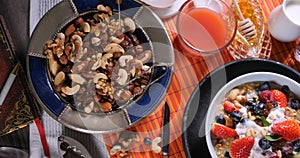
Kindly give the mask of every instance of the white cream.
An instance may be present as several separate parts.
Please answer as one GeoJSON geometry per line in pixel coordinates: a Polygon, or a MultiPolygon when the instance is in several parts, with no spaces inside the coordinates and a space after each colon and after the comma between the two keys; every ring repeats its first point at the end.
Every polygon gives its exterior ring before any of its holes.
{"type": "Polygon", "coordinates": [[[269,114],[267,118],[266,119],[268,122],[272,124],[281,122],[286,120],[285,117],[285,109],[277,107],[277,108],[272,109],[269,114]]]}

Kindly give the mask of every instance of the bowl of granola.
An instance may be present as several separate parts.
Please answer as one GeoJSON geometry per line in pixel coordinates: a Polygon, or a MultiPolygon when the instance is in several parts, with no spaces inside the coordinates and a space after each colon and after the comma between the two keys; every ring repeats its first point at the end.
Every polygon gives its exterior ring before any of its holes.
{"type": "Polygon", "coordinates": [[[234,158],[249,157],[295,157],[300,152],[300,119],[299,115],[300,109],[300,87],[299,83],[283,75],[271,72],[252,72],[238,77],[232,80],[223,86],[214,97],[208,109],[205,125],[206,137],[207,146],[212,157],[230,157],[234,158]]]}
{"type": "Polygon", "coordinates": [[[120,11],[115,1],[105,0],[93,0],[89,1],[75,0],[61,2],[53,8],[43,17],[34,31],[28,49],[28,71],[29,79],[37,100],[46,111],[59,122],[75,130],[88,133],[105,133],[123,129],[133,125],[148,115],[157,107],[164,96],[169,86],[174,62],[173,47],[162,22],[149,8],[135,1],[127,0],[120,5],[120,11]]]}

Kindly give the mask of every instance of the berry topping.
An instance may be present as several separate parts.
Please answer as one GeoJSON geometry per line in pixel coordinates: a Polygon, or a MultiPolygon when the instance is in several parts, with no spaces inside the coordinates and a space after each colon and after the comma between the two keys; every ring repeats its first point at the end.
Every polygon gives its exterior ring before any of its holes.
{"type": "Polygon", "coordinates": [[[259,88],[260,91],[269,90],[270,90],[270,86],[269,82],[264,82],[259,88]]]}
{"type": "Polygon", "coordinates": [[[224,117],[224,115],[220,114],[216,116],[215,119],[217,123],[225,125],[226,121],[224,117]]]}
{"type": "Polygon", "coordinates": [[[269,149],[271,146],[270,141],[265,138],[261,138],[263,139],[260,139],[258,145],[259,143],[260,148],[262,148],[264,150],[269,149]]]}
{"type": "Polygon", "coordinates": [[[284,139],[289,142],[292,142],[300,138],[300,128],[299,124],[292,120],[285,120],[287,121],[280,122],[273,125],[272,125],[271,129],[274,133],[279,135],[284,139]]]}
{"type": "Polygon", "coordinates": [[[234,103],[233,103],[229,101],[225,101],[223,105],[224,109],[224,111],[228,113],[233,113],[231,112],[236,111],[239,110],[235,107],[234,103]]]}
{"type": "Polygon", "coordinates": [[[271,91],[269,90],[266,90],[262,91],[259,95],[260,102],[261,101],[265,103],[272,103],[274,100],[274,98],[271,91]]]}
{"type": "Polygon", "coordinates": [[[222,124],[214,123],[212,129],[212,133],[218,138],[232,138],[236,136],[237,136],[237,132],[233,129],[223,125],[222,124]]]}
{"type": "Polygon", "coordinates": [[[241,118],[242,120],[242,113],[234,111],[235,112],[230,113],[230,117],[232,118],[233,122],[237,123],[240,122],[241,118]]]}
{"type": "Polygon", "coordinates": [[[282,91],[278,90],[273,90],[271,91],[274,98],[274,101],[278,103],[279,105],[279,107],[286,107],[287,105],[287,98],[286,96],[282,91]]]}
{"type": "Polygon", "coordinates": [[[288,86],[287,85],[284,85],[281,87],[281,91],[287,96],[289,96],[290,92],[291,92],[288,86]]]}
{"type": "Polygon", "coordinates": [[[290,103],[290,107],[293,109],[297,110],[300,109],[300,100],[298,99],[292,99],[290,103]]]}
{"type": "Polygon", "coordinates": [[[266,107],[266,104],[262,102],[259,103],[254,105],[253,110],[252,110],[255,115],[263,115],[264,111],[266,107]]]}
{"type": "Polygon", "coordinates": [[[251,150],[254,144],[254,138],[252,136],[248,136],[246,137],[234,140],[230,145],[230,156],[233,158],[248,158],[250,156],[251,150]]]}

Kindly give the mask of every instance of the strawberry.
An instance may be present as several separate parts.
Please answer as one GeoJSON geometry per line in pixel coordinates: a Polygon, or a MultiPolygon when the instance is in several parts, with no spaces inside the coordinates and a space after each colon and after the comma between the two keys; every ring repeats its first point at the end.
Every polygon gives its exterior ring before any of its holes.
{"type": "Polygon", "coordinates": [[[278,103],[279,105],[279,107],[286,107],[287,105],[287,98],[285,94],[281,91],[276,89],[277,90],[273,90],[271,91],[274,98],[274,101],[278,103]]]}
{"type": "Polygon", "coordinates": [[[233,129],[218,123],[214,123],[212,129],[212,133],[218,138],[232,138],[238,135],[236,131],[233,129]]]}
{"type": "Polygon", "coordinates": [[[225,101],[223,105],[224,109],[225,112],[230,113],[234,111],[238,111],[239,110],[235,107],[234,103],[233,103],[229,101],[225,101]]]}
{"type": "Polygon", "coordinates": [[[254,138],[252,136],[248,136],[246,137],[234,140],[230,145],[230,156],[233,158],[248,158],[250,156],[251,150],[254,144],[254,138]]]}
{"type": "Polygon", "coordinates": [[[284,139],[289,142],[292,142],[300,138],[300,127],[298,123],[293,120],[287,120],[285,121],[273,124],[271,128],[271,129],[274,133],[279,135],[284,139]]]}

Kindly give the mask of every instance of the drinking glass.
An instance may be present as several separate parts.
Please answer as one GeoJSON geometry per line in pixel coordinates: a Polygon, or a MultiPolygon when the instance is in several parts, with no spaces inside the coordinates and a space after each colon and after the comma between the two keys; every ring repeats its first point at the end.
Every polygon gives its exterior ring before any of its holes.
{"type": "Polygon", "coordinates": [[[224,49],[231,43],[235,36],[237,28],[237,21],[234,13],[231,7],[225,2],[221,0],[210,0],[206,1],[202,1],[202,3],[197,3],[195,5],[194,1],[188,1],[181,7],[180,11],[177,16],[177,25],[178,37],[179,45],[189,54],[195,56],[206,54],[210,54],[224,49]]]}

